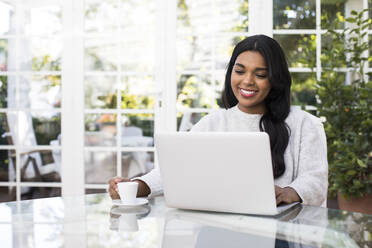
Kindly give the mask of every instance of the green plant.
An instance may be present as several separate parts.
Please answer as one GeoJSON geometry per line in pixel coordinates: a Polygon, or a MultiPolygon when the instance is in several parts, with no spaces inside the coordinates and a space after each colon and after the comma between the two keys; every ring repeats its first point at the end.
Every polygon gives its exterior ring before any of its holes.
{"type": "MultiPolygon", "coordinates": [[[[359,197],[372,193],[372,149],[371,145],[372,135],[372,74],[365,71],[368,62],[372,60],[372,56],[367,56],[369,47],[367,29],[372,20],[362,18],[367,9],[360,12],[352,11],[350,17],[345,19],[345,28],[339,32],[330,27],[323,39],[324,45],[321,58],[323,66],[321,78],[318,82],[318,106],[319,115],[326,117],[325,130],[327,135],[329,170],[329,193],[334,196],[338,191],[345,197],[359,197]]],[[[338,23],[332,24],[337,27],[338,23]]]]}

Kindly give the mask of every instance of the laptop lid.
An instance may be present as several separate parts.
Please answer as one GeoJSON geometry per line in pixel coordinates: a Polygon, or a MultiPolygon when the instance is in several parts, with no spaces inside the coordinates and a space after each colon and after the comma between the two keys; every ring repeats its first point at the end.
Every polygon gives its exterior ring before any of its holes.
{"type": "Polygon", "coordinates": [[[276,205],[269,136],[263,132],[174,132],[170,133],[155,133],[155,143],[163,185],[165,199],[168,206],[177,208],[249,214],[274,215],[279,214],[276,205]]]}

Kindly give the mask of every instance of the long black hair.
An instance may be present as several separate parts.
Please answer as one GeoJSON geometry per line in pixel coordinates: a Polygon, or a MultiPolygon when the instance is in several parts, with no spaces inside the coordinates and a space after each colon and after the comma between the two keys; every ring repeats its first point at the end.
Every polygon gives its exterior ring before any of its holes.
{"type": "Polygon", "coordinates": [[[265,112],[260,120],[260,130],[268,133],[270,140],[274,178],[280,177],[285,172],[284,153],[289,141],[290,130],[285,121],[290,111],[290,95],[291,79],[285,55],[279,44],[273,39],[264,35],[255,35],[246,38],[237,44],[233,51],[233,53],[228,65],[225,80],[225,86],[222,95],[222,100],[223,104],[226,109],[230,108],[239,103],[234,95],[231,85],[231,76],[234,64],[237,58],[242,52],[249,51],[257,51],[262,55],[266,63],[269,81],[271,85],[271,89],[264,101],[265,105],[265,112]]]}

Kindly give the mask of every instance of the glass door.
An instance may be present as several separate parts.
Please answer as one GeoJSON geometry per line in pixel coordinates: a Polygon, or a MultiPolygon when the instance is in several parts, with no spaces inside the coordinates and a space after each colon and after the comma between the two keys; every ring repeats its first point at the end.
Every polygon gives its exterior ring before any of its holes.
{"type": "Polygon", "coordinates": [[[0,140],[0,201],[5,201],[57,196],[61,194],[61,94],[61,62],[62,40],[61,33],[62,29],[61,6],[58,1],[37,1],[37,3],[26,1],[5,1],[0,1],[0,140]]]}
{"type": "Polygon", "coordinates": [[[154,168],[154,147],[155,107],[157,100],[155,81],[155,74],[156,30],[157,26],[156,15],[156,1],[147,0],[143,1],[121,0],[102,1],[94,0],[85,0],[84,19],[84,136],[84,172],[85,188],[87,193],[104,191],[107,187],[108,180],[114,176],[132,177],[141,175],[154,168]]]}

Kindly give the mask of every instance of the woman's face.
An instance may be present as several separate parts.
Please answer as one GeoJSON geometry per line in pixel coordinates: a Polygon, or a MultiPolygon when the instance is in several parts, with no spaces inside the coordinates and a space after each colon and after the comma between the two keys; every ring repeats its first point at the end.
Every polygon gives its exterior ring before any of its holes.
{"type": "Polygon", "coordinates": [[[268,70],[264,58],[259,52],[253,51],[245,51],[238,56],[234,65],[231,76],[231,86],[234,94],[238,101],[238,106],[241,111],[252,114],[264,114],[265,108],[264,101],[270,91],[271,87],[268,77],[268,70]]]}

